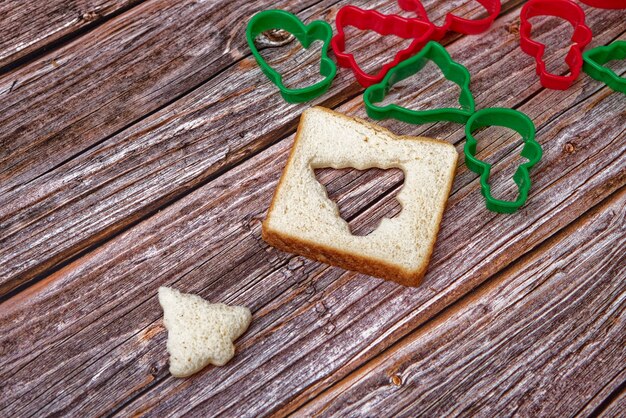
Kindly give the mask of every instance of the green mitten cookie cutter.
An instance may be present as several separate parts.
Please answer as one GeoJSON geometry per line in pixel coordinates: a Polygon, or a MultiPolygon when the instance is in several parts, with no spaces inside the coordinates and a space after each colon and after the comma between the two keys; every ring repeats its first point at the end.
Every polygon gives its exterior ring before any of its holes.
{"type": "Polygon", "coordinates": [[[620,76],[612,70],[603,66],[608,62],[614,60],[621,60],[626,59],[626,41],[618,40],[607,46],[600,46],[587,51],[583,55],[584,64],[583,71],[596,80],[604,83],[612,89],[619,92],[626,94],[626,78],[620,76]]]}
{"type": "Polygon", "coordinates": [[[332,28],[327,22],[317,20],[305,25],[297,16],[282,10],[266,10],[258,13],[252,17],[248,24],[246,32],[247,41],[254,57],[263,72],[279,89],[283,98],[290,103],[299,103],[309,101],[322,95],[328,90],[337,72],[336,65],[328,56],[327,52],[332,36],[332,28]],[[320,73],[325,78],[318,83],[302,88],[293,89],[287,87],[283,84],[281,74],[276,71],[263,59],[254,42],[255,38],[263,32],[272,29],[281,29],[289,32],[295,36],[304,48],[308,48],[313,41],[320,40],[324,42],[321,53],[320,73]]]}
{"type": "Polygon", "coordinates": [[[421,124],[442,121],[448,121],[460,123],[466,123],[475,110],[474,98],[469,88],[470,80],[470,74],[466,67],[452,60],[445,48],[439,43],[431,41],[416,55],[402,62],[390,70],[382,81],[366,89],[363,97],[367,113],[370,118],[378,120],[392,118],[414,124],[421,124]],[[384,106],[378,106],[374,104],[382,101],[389,91],[392,85],[420,72],[429,61],[434,62],[442,71],[445,78],[457,84],[461,89],[459,100],[460,108],[446,108],[418,111],[392,104],[384,106]]]}
{"type": "Polygon", "coordinates": [[[474,113],[469,119],[465,127],[466,139],[464,150],[467,168],[480,175],[481,191],[486,200],[487,209],[494,212],[503,213],[514,213],[526,202],[531,185],[529,170],[542,158],[542,148],[535,140],[535,126],[529,117],[522,113],[515,110],[503,108],[487,108],[474,113]],[[474,131],[487,126],[499,126],[511,129],[519,133],[522,137],[524,145],[520,155],[529,161],[520,165],[512,177],[517,185],[519,194],[515,201],[508,201],[496,199],[491,196],[489,180],[491,165],[476,158],[477,141],[472,135],[474,131]]]}

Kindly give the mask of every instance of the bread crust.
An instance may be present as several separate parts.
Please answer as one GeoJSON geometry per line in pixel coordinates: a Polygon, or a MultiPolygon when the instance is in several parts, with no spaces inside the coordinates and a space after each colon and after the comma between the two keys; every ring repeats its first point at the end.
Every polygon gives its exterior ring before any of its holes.
{"type": "MultiPolygon", "coordinates": [[[[304,256],[311,259],[335,266],[395,282],[404,286],[415,287],[420,285],[428,269],[429,262],[435,247],[436,239],[430,247],[424,263],[414,270],[408,270],[382,261],[361,256],[309,241],[274,230],[268,225],[268,221],[272,214],[279,189],[281,188],[287,172],[292,163],[300,137],[300,130],[301,122],[298,127],[287,163],[276,188],[265,219],[262,223],[262,237],[270,245],[280,250],[304,256]]],[[[396,135],[387,129],[370,124],[364,120],[343,115],[321,107],[316,107],[317,109],[352,120],[390,135],[395,138],[410,140],[416,137],[396,135]]],[[[446,203],[451,190],[456,169],[457,156],[453,165],[446,187],[446,203]]],[[[438,216],[435,232],[435,238],[438,234],[444,210],[438,216]]],[[[425,140],[437,143],[449,144],[443,141],[420,137],[420,140],[425,140]]],[[[306,112],[303,112],[302,118],[306,118],[306,112]]]]}
{"type": "Polygon", "coordinates": [[[273,231],[263,222],[262,235],[264,240],[269,244],[274,247],[284,251],[301,255],[311,259],[342,268],[355,271],[395,282],[405,286],[418,286],[426,272],[427,266],[422,267],[416,271],[408,271],[381,261],[359,256],[325,246],[309,242],[273,231]]]}

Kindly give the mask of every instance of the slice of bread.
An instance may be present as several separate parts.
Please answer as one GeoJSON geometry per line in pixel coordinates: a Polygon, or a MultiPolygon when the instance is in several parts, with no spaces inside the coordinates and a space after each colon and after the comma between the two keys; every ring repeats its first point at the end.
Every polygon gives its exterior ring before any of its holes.
{"type": "Polygon", "coordinates": [[[286,251],[299,254],[330,264],[397,282],[409,286],[418,286],[425,273],[435,242],[443,212],[452,186],[458,155],[454,146],[441,141],[419,137],[397,136],[387,130],[362,120],[348,117],[322,107],[314,107],[303,112],[290,156],[275,193],[262,228],[262,236],[269,244],[286,251]],[[351,235],[347,222],[340,217],[337,205],[327,197],[326,189],[315,179],[314,169],[327,167],[339,169],[352,167],[361,170],[377,167],[383,169],[398,168],[404,171],[404,185],[396,197],[402,207],[400,214],[393,219],[385,218],[371,234],[364,236],[351,235]]]}
{"type": "Polygon", "coordinates": [[[224,304],[212,304],[196,295],[190,294],[184,294],[175,289],[161,286],[158,291],[158,298],[164,312],[164,324],[168,332],[167,349],[170,354],[170,373],[175,377],[185,377],[194,374],[209,364],[217,366],[223,366],[234,356],[235,350],[233,342],[246,331],[251,321],[251,314],[248,308],[237,306],[232,307],[224,304]]]}

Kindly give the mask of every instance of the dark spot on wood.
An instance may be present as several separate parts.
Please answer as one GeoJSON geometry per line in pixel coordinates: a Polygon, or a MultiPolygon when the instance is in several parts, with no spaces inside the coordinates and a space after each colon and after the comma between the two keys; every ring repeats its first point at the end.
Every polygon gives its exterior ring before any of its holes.
{"type": "Polygon", "coordinates": [[[575,152],[575,148],[573,144],[568,142],[565,146],[565,151],[570,154],[571,154],[575,152]]]}
{"type": "Polygon", "coordinates": [[[261,219],[255,217],[247,221],[247,229],[252,232],[256,232],[260,231],[261,225],[261,219]]]}
{"type": "Polygon", "coordinates": [[[306,294],[310,295],[314,295],[316,292],[315,286],[312,284],[308,286],[305,292],[306,294]]]}
{"type": "Polygon", "coordinates": [[[390,380],[393,385],[399,387],[402,385],[402,380],[400,376],[396,374],[392,376],[390,380]]]}

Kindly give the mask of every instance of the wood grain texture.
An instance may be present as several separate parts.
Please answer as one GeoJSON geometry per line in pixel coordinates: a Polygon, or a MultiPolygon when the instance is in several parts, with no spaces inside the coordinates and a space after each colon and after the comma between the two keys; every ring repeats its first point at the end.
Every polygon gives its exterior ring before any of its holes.
{"type": "Polygon", "coordinates": [[[88,25],[93,25],[115,13],[130,7],[140,2],[142,0],[81,0],[77,1],[55,0],[44,2],[12,0],[7,0],[0,3],[0,26],[2,33],[0,40],[0,68],[5,66],[72,33],[88,25]]]}
{"type": "MultiPolygon", "coordinates": [[[[292,106],[284,103],[250,60],[244,60],[238,65],[220,74],[192,94],[53,171],[0,197],[0,224],[8,236],[2,241],[5,251],[0,260],[7,259],[0,290],[4,293],[51,267],[109,236],[205,181],[282,134],[293,130],[297,116],[304,106],[292,106]],[[274,111],[250,118],[248,102],[254,102],[257,108],[270,108],[274,111]]],[[[497,71],[517,74],[520,67],[525,69],[521,78],[539,87],[528,57],[519,51],[516,34],[509,29],[518,15],[511,13],[479,45],[469,37],[457,50],[459,59],[478,72],[501,59],[511,60],[492,72],[492,76],[501,76],[497,71]],[[492,51],[494,57],[486,59],[483,50],[492,42],[500,43],[504,33],[506,37],[502,52],[492,51]]],[[[494,85],[491,78],[478,78],[479,86],[489,92],[482,105],[514,106],[521,91],[503,83],[494,85]]],[[[597,43],[611,39],[625,29],[620,14],[607,14],[596,10],[588,17],[595,26],[607,28],[595,38],[597,43]]],[[[320,103],[331,105],[358,91],[345,70],[332,88],[334,95],[321,98],[320,103]]],[[[380,51],[368,44],[361,48],[367,56],[374,56],[380,51]]],[[[310,18],[326,16],[325,10],[312,8],[310,18]]],[[[386,1],[383,11],[394,10],[398,7],[386,1]]],[[[442,132],[434,131],[431,136],[442,136],[442,132]]]]}
{"type": "MultiPolygon", "coordinates": [[[[236,119],[223,119],[238,114],[231,101],[226,112],[224,102],[234,99],[243,92],[232,90],[240,84],[227,77],[219,77],[206,89],[191,96],[187,103],[195,102],[200,107],[192,108],[180,102],[150,119],[150,123],[124,132],[94,149],[82,158],[61,166],[54,174],[65,173],[59,179],[49,175],[39,177],[34,181],[45,187],[36,191],[30,187],[36,177],[75,154],[214,75],[240,58],[246,48],[243,33],[246,24],[236,17],[243,12],[250,14],[263,4],[228,2],[226,9],[214,3],[176,2],[165,1],[160,4],[144,4],[93,32],[93,39],[77,42],[60,51],[63,72],[57,71],[42,63],[44,74],[28,73],[37,79],[28,82],[29,89],[14,90],[0,106],[3,137],[0,141],[0,184],[3,213],[0,217],[2,251],[9,250],[11,238],[23,242],[25,235],[19,227],[57,218],[49,212],[49,207],[64,207],[96,190],[120,190],[113,179],[135,172],[132,168],[146,163],[187,172],[177,183],[182,191],[189,187],[188,178],[203,172],[186,167],[190,155],[201,156],[193,150],[194,144],[180,137],[198,121],[194,117],[200,108],[221,117],[223,123],[237,124],[236,119]],[[138,136],[144,136],[147,126],[163,140],[152,151],[159,149],[174,159],[168,162],[151,158],[147,143],[118,147],[122,138],[133,143],[138,136]],[[108,181],[93,183],[84,169],[93,174],[108,172],[108,181]],[[6,219],[5,211],[9,206],[17,211],[18,218],[6,219]],[[215,92],[224,91],[225,84],[230,92],[214,97],[215,92]],[[159,126],[172,128],[166,136],[159,126]],[[89,193],[83,187],[91,185],[95,186],[89,193]],[[84,47],[92,54],[85,56],[84,47]],[[178,19],[168,18],[169,13],[178,19]]],[[[2,294],[40,272],[71,255],[53,250],[42,260],[41,252],[26,259],[15,258],[15,264],[2,261],[2,294]]],[[[37,240],[70,235],[83,241],[76,249],[82,248],[117,230],[109,225],[82,236],[67,225],[55,228],[48,224],[47,231],[39,230],[37,240]]],[[[222,144],[207,144],[214,151],[201,159],[211,166],[227,155],[228,145],[223,138],[222,144]]],[[[124,202],[108,200],[116,209],[107,208],[105,217],[93,211],[91,219],[106,219],[126,206],[124,202]]],[[[168,191],[149,202],[143,213],[154,209],[156,201],[168,200],[168,191]]],[[[216,128],[207,139],[212,142],[222,127],[215,125],[217,117],[206,126],[216,128]]],[[[141,184],[156,180],[161,183],[160,176],[139,176],[141,184]]],[[[132,210],[123,216],[130,222],[141,216],[132,210]]],[[[259,72],[255,83],[261,83],[263,79],[259,72]]],[[[132,197],[135,193],[127,189],[126,197],[132,197]]],[[[82,222],[74,217],[73,225],[77,226],[82,222]]],[[[297,2],[302,8],[311,2],[297,2]]],[[[275,93],[267,86],[265,94],[275,93]]],[[[244,127],[231,135],[244,133],[244,127]]],[[[237,112],[244,113],[245,104],[237,112]]],[[[256,68],[249,61],[247,68],[256,68]]],[[[78,228],[92,228],[85,224],[78,228]]],[[[73,211],[83,212],[75,206],[73,211]]],[[[137,177],[131,182],[137,184],[137,177]]]]}
{"type": "Polygon", "coordinates": [[[320,0],[294,1],[235,1],[155,0],[141,4],[45,57],[0,77],[0,152],[0,192],[10,190],[39,176],[203,83],[240,59],[248,52],[244,34],[246,22],[241,16],[248,16],[271,5],[299,12],[320,0]]]}
{"type": "Polygon", "coordinates": [[[621,371],[626,363],[626,273],[626,188],[620,193],[492,279],[487,284],[408,336],[382,356],[360,369],[297,412],[297,416],[419,416],[532,416],[553,417],[574,416],[608,383],[621,371]]]}
{"type": "MultiPolygon", "coordinates": [[[[191,408],[205,401],[204,408],[220,405],[234,415],[251,403],[266,411],[294,408],[372,356],[538,244],[625,183],[623,131],[612,122],[623,98],[604,89],[594,93],[581,79],[577,92],[587,90],[591,95],[555,120],[552,114],[541,114],[563,102],[567,94],[543,91],[521,107],[537,120],[545,118],[538,133],[547,155],[533,177],[535,184],[529,206],[512,218],[486,213],[474,176],[460,169],[424,287],[409,289],[321,265],[275,251],[261,242],[259,225],[279,174],[274,167],[283,166],[289,143],[284,140],[69,266],[40,284],[3,304],[2,321],[12,324],[3,337],[3,393],[7,393],[5,412],[71,413],[78,410],[107,411],[158,384],[158,389],[130,404],[123,414],[155,407],[154,414],[163,414],[183,399],[191,408]],[[200,294],[208,299],[248,305],[256,312],[253,324],[239,346],[240,353],[226,369],[210,369],[189,380],[175,381],[168,377],[160,312],[155,296],[157,286],[166,284],[200,294]],[[245,393],[230,386],[234,381],[249,388],[245,393]],[[37,311],[49,312],[45,318],[31,317],[37,311]],[[576,145],[574,154],[567,151],[569,142],[576,145]],[[494,237],[495,230],[507,233],[494,237]],[[484,254],[473,258],[467,253],[484,254]]],[[[376,187],[393,190],[394,184],[382,184],[376,187]]],[[[369,218],[371,211],[351,215],[369,218]]],[[[348,111],[349,103],[339,110],[348,111]]]]}
{"type": "MultiPolygon", "coordinates": [[[[72,160],[35,189],[22,189],[28,203],[12,203],[7,215],[21,217],[12,230],[31,246],[58,234],[35,253],[38,257],[45,247],[52,253],[70,241],[59,253],[64,260],[81,239],[91,243],[149,211],[153,211],[193,187],[202,187],[32,287],[0,305],[0,322],[6,324],[0,342],[0,410],[5,415],[101,413],[116,411],[122,415],[150,411],[155,415],[184,412],[181,404],[199,412],[246,414],[292,411],[352,371],[577,218],[626,183],[623,120],[626,101],[584,77],[567,93],[540,90],[530,60],[515,47],[515,14],[501,18],[483,43],[498,42],[491,63],[475,38],[452,44],[449,51],[475,74],[472,84],[479,106],[519,106],[535,120],[547,156],[533,174],[534,187],[530,205],[512,218],[486,213],[474,175],[461,167],[425,287],[408,289],[328,267],[270,249],[260,239],[259,227],[291,141],[278,143],[214,179],[222,171],[290,132],[301,108],[277,109],[278,117],[252,122],[231,100],[257,97],[238,84],[214,100],[205,100],[202,87],[172,107],[85,153],[90,156],[71,168],[72,160]],[[249,305],[255,313],[254,325],[238,345],[236,361],[223,369],[212,368],[189,380],[173,381],[166,371],[165,339],[155,289],[164,284],[197,293],[211,300],[249,305]],[[210,130],[200,129],[216,110],[234,120],[210,130]],[[25,234],[22,228],[45,219],[53,233],[25,234]],[[72,205],[95,195],[88,206],[72,205]],[[65,195],[67,183],[79,189],[65,195]],[[247,128],[266,129],[258,136],[247,128]],[[167,169],[156,168],[163,158],[167,169]],[[104,222],[92,229],[90,222],[104,222]],[[144,161],[154,165],[144,170],[144,161]],[[32,312],[47,312],[45,318],[32,312]],[[81,219],[83,210],[91,215],[81,219]]],[[[398,190],[398,178],[373,179],[368,173],[339,173],[326,180],[347,209],[346,216],[367,225],[374,215],[387,212],[393,202],[385,198],[398,190]],[[360,202],[366,187],[372,187],[367,203],[360,202]]],[[[588,11],[599,43],[613,39],[625,30],[619,14],[588,11]]],[[[480,156],[506,166],[514,161],[515,147],[504,137],[487,137],[480,156]]],[[[462,137],[459,126],[448,124],[419,128],[386,122],[398,132],[424,133],[458,143],[462,137]]],[[[332,105],[357,92],[349,82],[339,81],[339,93],[321,100],[332,105]]],[[[360,97],[341,105],[340,112],[362,115],[360,97]]],[[[246,79],[247,87],[277,96],[257,72],[258,84],[246,79]]],[[[245,59],[236,65],[247,73],[257,70],[245,59]]],[[[265,99],[257,103],[273,106],[281,100],[265,99]]],[[[435,81],[425,91],[437,91],[435,81]]]]}
{"type": "Polygon", "coordinates": [[[593,416],[612,415],[611,411],[615,412],[622,410],[622,411],[626,410],[626,405],[623,405],[620,399],[624,394],[624,388],[626,385],[626,368],[622,368],[620,373],[614,377],[612,381],[607,384],[595,394],[594,398],[590,400],[586,406],[578,412],[576,416],[580,417],[593,416]],[[607,411],[606,415],[603,411],[607,411]]]}

